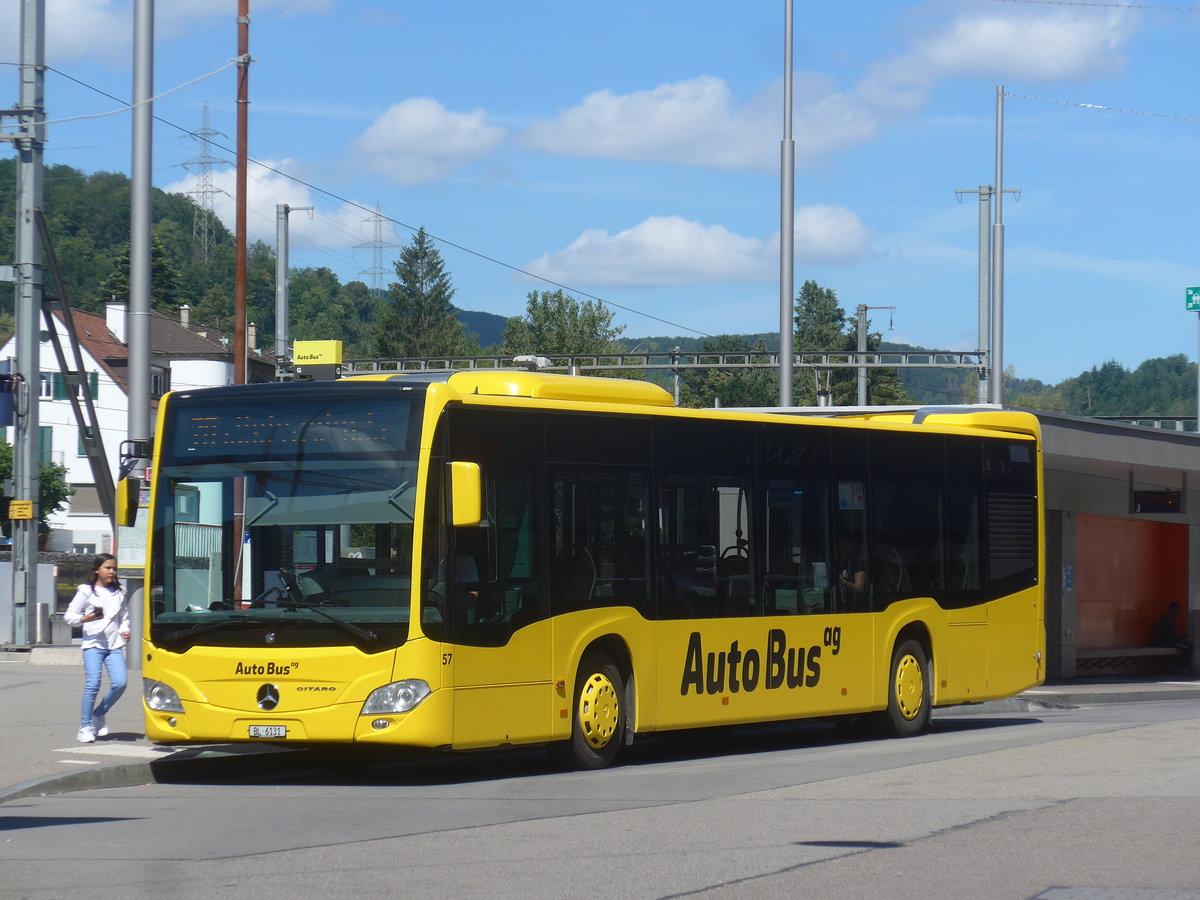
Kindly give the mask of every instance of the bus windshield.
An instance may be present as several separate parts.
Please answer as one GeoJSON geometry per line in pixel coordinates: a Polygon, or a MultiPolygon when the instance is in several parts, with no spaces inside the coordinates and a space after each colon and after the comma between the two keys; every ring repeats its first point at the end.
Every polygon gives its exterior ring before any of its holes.
{"type": "Polygon", "coordinates": [[[308,646],[353,643],[368,652],[397,647],[407,638],[411,592],[417,453],[422,393],[375,382],[333,392],[319,385],[264,386],[231,394],[227,389],[188,392],[169,398],[163,446],[171,448],[160,457],[151,562],[151,635],[154,642],[178,651],[197,644],[233,646],[308,646]]]}

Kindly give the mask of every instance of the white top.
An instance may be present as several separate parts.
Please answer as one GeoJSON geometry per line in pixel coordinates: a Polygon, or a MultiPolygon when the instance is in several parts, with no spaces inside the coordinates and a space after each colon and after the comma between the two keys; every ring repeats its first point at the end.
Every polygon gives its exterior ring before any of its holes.
{"type": "Polygon", "coordinates": [[[108,649],[120,649],[127,643],[121,632],[131,631],[127,599],[123,589],[81,584],[64,615],[64,620],[70,625],[81,625],[83,634],[82,649],[97,647],[108,649]],[[102,608],[103,618],[82,623],[82,619],[96,608],[102,608]]]}

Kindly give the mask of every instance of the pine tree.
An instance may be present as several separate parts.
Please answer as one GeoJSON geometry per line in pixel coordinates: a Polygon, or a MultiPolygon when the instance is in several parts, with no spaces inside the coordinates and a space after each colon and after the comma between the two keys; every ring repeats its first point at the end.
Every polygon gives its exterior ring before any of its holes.
{"type": "Polygon", "coordinates": [[[374,331],[376,353],[381,357],[433,357],[465,355],[466,345],[464,334],[451,301],[455,292],[439,252],[422,227],[404,249],[394,266],[399,281],[390,285],[381,318],[374,331]]]}
{"type": "MultiPolygon", "coordinates": [[[[857,349],[857,323],[851,321],[838,303],[835,291],[808,280],[803,284],[795,304],[795,352],[846,352],[857,349]]],[[[818,390],[828,390],[834,406],[854,405],[858,402],[857,368],[815,369],[802,368],[795,373],[795,402],[799,405],[816,405],[818,390]]],[[[910,402],[900,383],[896,369],[868,369],[868,403],[874,405],[898,405],[910,402]]],[[[877,349],[882,339],[880,333],[868,333],[867,349],[877,349]]]]}
{"type": "MultiPolygon", "coordinates": [[[[157,237],[152,235],[151,244],[151,308],[166,313],[175,313],[179,304],[179,275],[167,256],[157,237]]],[[[128,241],[116,261],[112,272],[100,287],[95,308],[102,311],[103,304],[113,301],[129,303],[130,246],[128,241]]]]}

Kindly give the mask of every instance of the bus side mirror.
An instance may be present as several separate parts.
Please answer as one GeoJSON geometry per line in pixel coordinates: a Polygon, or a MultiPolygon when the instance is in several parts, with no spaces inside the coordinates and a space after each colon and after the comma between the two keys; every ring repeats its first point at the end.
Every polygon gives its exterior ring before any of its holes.
{"type": "Polygon", "coordinates": [[[449,462],[448,466],[449,502],[450,524],[456,527],[471,527],[479,525],[482,518],[482,483],[480,466],[476,463],[468,462],[449,462]]]}
{"type": "Polygon", "coordinates": [[[116,520],[115,524],[119,527],[132,527],[136,522],[141,484],[141,478],[130,476],[119,480],[116,491],[116,520]]]}

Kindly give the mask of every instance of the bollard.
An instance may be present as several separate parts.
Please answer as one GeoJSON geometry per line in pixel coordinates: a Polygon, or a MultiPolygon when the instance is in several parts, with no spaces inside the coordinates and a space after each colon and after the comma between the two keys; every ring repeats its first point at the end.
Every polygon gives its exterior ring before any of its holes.
{"type": "Polygon", "coordinates": [[[33,644],[44,645],[50,643],[50,617],[49,604],[43,603],[36,603],[36,616],[34,626],[34,635],[33,644]]]}

